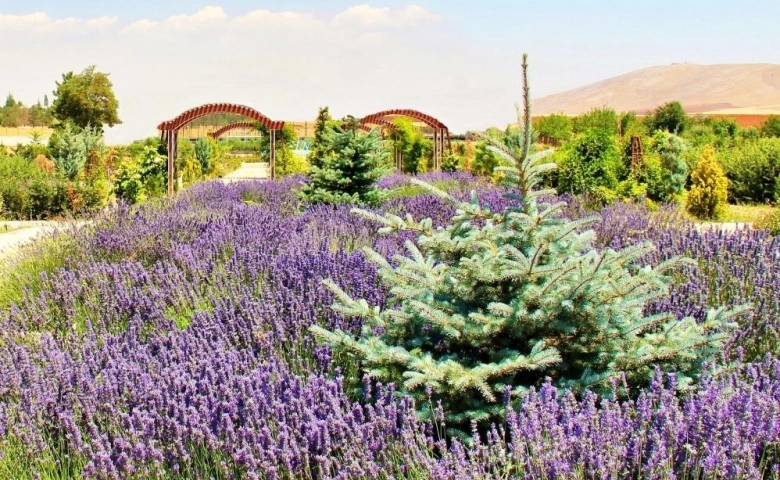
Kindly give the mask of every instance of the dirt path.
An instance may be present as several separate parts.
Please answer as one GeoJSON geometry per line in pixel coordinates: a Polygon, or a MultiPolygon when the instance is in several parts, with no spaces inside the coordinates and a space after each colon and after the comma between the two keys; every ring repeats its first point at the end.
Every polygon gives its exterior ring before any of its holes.
{"type": "Polygon", "coordinates": [[[268,167],[268,163],[247,163],[245,162],[236,170],[226,175],[221,180],[225,183],[230,183],[247,179],[265,179],[269,177],[268,167]]]}
{"type": "Polygon", "coordinates": [[[23,245],[33,241],[40,236],[54,231],[59,227],[64,225],[59,222],[37,222],[33,225],[24,226],[22,225],[11,227],[6,231],[5,226],[10,222],[0,222],[0,257],[4,256],[11,253],[23,245]]]}

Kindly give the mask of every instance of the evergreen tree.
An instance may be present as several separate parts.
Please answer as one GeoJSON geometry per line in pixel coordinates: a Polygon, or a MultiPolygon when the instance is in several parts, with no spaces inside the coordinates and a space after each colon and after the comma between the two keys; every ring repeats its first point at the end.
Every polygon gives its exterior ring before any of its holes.
{"type": "Polygon", "coordinates": [[[664,201],[677,200],[684,191],[687,178],[688,170],[686,163],[683,157],[683,153],[687,150],[687,146],[684,140],[678,136],[664,131],[657,131],[654,137],[654,145],[653,149],[660,155],[665,189],[665,194],[664,201]]]}
{"type": "Polygon", "coordinates": [[[325,156],[329,153],[326,148],[326,137],[329,126],[329,122],[331,122],[332,118],[329,112],[329,108],[326,106],[319,109],[318,115],[316,120],[314,138],[311,145],[308,159],[311,166],[322,167],[325,156]]]}
{"type": "Polygon", "coordinates": [[[350,116],[343,126],[334,128],[327,133],[323,142],[323,150],[331,153],[324,157],[321,166],[311,165],[310,180],[301,190],[300,195],[302,200],[309,203],[344,203],[374,205],[382,200],[382,193],[374,184],[385,172],[382,165],[387,154],[382,145],[379,129],[375,129],[366,134],[359,129],[359,121],[350,116]]]}
{"type": "Polygon", "coordinates": [[[205,174],[210,171],[212,158],[213,155],[212,146],[208,139],[200,138],[194,143],[194,154],[200,166],[201,173],[205,174]]]}
{"type": "Polygon", "coordinates": [[[434,230],[429,219],[419,221],[355,209],[359,214],[385,224],[380,232],[411,230],[419,232],[418,243],[407,242],[408,256],[396,256],[391,262],[369,248],[364,251],[379,266],[380,278],[390,291],[384,309],[350,297],[330,279],[325,282],[338,298],[334,308],[346,315],[363,317],[364,323],[357,338],[344,331],[313,326],[309,329],[318,339],[355,356],[372,379],[396,383],[400,393],[415,397],[420,416],[430,418],[439,400],[442,405],[449,434],[468,436],[473,421],[485,427],[487,422],[501,419],[504,397],[540,384],[549,376],[560,389],[610,391],[610,380],[624,375],[629,387],[645,385],[657,366],[678,373],[681,386],[687,386],[698,373],[702,362],[716,356],[726,336],[724,330],[737,311],[712,311],[700,325],[693,318],[677,319],[668,314],[644,315],[647,302],[666,295],[668,279],[663,272],[684,260],[674,259],[652,268],[638,263],[653,247],[649,242],[618,251],[594,248],[594,231],[582,228],[595,219],[567,220],[559,213],[564,204],[542,200],[554,191],[538,189],[541,174],[555,167],[540,161],[548,152],[532,154],[526,60],[523,56],[524,99],[522,141],[515,151],[493,144],[493,151],[513,165],[502,169],[508,194],[516,205],[502,212],[490,212],[473,193],[471,202],[463,202],[426,183],[413,179],[414,183],[458,207],[450,225],[434,230]]]}
{"type": "Polygon", "coordinates": [[[706,219],[717,219],[722,217],[728,198],[728,179],[724,170],[717,160],[715,149],[711,146],[707,146],[702,153],[702,157],[692,175],[693,184],[686,200],[688,211],[699,218],[706,219]]]}

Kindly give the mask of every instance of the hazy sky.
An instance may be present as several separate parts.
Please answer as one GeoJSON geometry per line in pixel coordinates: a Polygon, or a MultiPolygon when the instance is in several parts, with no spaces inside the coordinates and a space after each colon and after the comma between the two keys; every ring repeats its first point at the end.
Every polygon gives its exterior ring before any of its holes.
{"type": "Polygon", "coordinates": [[[319,106],[328,105],[334,116],[367,114],[390,108],[416,108],[440,119],[456,132],[505,124],[514,119],[514,104],[520,97],[519,65],[522,52],[529,52],[532,96],[539,97],[649,66],[683,62],[706,64],[727,63],[780,63],[780,0],[681,0],[499,1],[463,2],[448,0],[406,2],[388,1],[365,4],[355,1],[146,0],[120,1],[92,0],[0,0],[0,95],[9,91],[28,105],[52,92],[63,71],[80,71],[90,64],[111,74],[123,124],[107,131],[108,142],[124,142],[155,134],[157,123],[206,102],[234,102],[252,106],[273,119],[292,120],[314,119],[319,106]]]}

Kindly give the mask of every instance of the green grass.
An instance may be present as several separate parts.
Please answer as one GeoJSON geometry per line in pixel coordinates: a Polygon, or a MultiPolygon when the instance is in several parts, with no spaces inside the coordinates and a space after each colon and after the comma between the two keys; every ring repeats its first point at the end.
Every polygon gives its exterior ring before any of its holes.
{"type": "Polygon", "coordinates": [[[778,208],[767,205],[729,205],[726,210],[725,214],[722,219],[719,220],[722,222],[738,222],[753,223],[760,220],[778,208]]]}
{"type": "Polygon", "coordinates": [[[67,258],[76,251],[76,243],[70,236],[61,233],[55,236],[44,236],[33,243],[22,246],[0,257],[0,308],[6,308],[12,304],[21,302],[28,290],[33,295],[37,295],[40,291],[44,281],[41,277],[41,273],[50,273],[64,266],[67,258]]]}

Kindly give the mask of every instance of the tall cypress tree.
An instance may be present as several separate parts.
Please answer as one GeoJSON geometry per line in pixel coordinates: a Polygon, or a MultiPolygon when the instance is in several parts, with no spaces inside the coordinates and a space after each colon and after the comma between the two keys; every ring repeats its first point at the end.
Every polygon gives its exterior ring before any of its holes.
{"type": "Polygon", "coordinates": [[[308,157],[309,163],[311,166],[321,168],[325,157],[328,153],[326,143],[327,131],[329,127],[328,123],[332,121],[329,111],[329,107],[320,107],[315,125],[314,139],[313,139],[308,157]]]}
{"type": "Polygon", "coordinates": [[[392,263],[370,248],[364,251],[378,266],[381,280],[390,293],[383,309],[352,298],[330,279],[325,282],[338,298],[333,308],[347,315],[363,317],[364,323],[357,338],[341,330],[329,331],[315,324],[309,331],[334,348],[347,350],[359,360],[364,370],[376,380],[396,383],[400,393],[415,397],[421,417],[430,417],[438,400],[442,403],[449,434],[469,436],[472,421],[484,425],[500,419],[504,409],[503,397],[543,383],[548,376],[562,389],[610,391],[610,380],[625,374],[629,387],[645,385],[656,367],[678,372],[681,386],[689,385],[699,372],[702,362],[715,356],[724,341],[729,320],[741,310],[711,312],[700,325],[693,318],[677,319],[669,314],[644,315],[646,303],[667,294],[668,277],[663,272],[685,260],[674,259],[653,268],[637,263],[653,246],[648,242],[617,251],[594,248],[594,232],[583,228],[595,219],[569,220],[561,216],[562,203],[548,203],[542,197],[554,192],[538,189],[541,174],[555,167],[539,161],[549,152],[532,153],[526,55],[523,59],[524,108],[517,111],[523,128],[512,143],[492,144],[492,150],[513,165],[501,168],[509,195],[516,205],[501,212],[490,212],[473,193],[471,202],[463,202],[422,181],[411,181],[456,206],[457,212],[448,226],[434,230],[429,219],[418,222],[389,214],[382,216],[357,208],[354,212],[385,225],[379,232],[410,230],[420,232],[417,243],[407,242],[408,256],[396,256],[392,263]]]}

